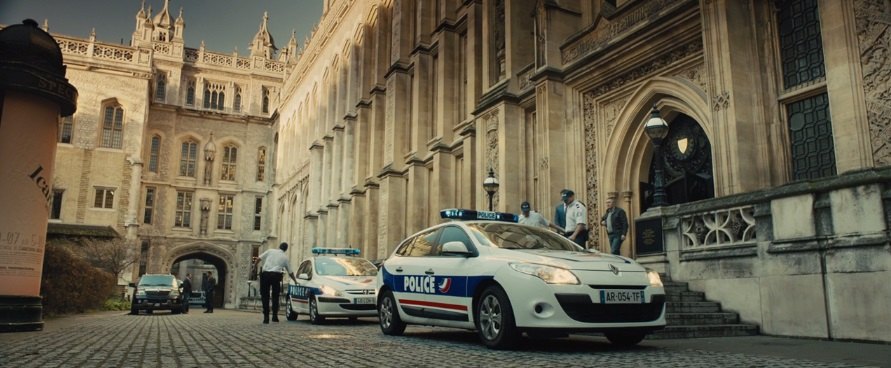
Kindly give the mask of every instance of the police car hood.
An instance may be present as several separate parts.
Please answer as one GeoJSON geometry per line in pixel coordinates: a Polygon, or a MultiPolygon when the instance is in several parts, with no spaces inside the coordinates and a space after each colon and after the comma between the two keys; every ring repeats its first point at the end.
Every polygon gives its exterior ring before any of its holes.
{"type": "Polygon", "coordinates": [[[531,250],[511,250],[511,252],[517,252],[516,256],[520,256],[525,261],[546,264],[568,269],[576,270],[599,271],[611,271],[610,265],[612,265],[621,271],[630,272],[645,272],[644,268],[638,264],[626,258],[618,256],[597,252],[548,250],[544,249],[535,249],[531,250]]]}
{"type": "Polygon", "coordinates": [[[326,281],[325,283],[333,287],[344,289],[353,289],[351,288],[361,289],[374,288],[374,284],[375,276],[322,276],[326,281]]]}

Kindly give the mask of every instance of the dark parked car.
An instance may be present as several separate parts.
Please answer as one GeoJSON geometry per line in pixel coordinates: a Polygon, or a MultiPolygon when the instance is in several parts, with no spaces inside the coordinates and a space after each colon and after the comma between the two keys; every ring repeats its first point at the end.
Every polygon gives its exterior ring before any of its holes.
{"type": "Polygon", "coordinates": [[[148,313],[152,313],[155,310],[171,310],[172,313],[177,314],[182,313],[185,307],[183,303],[181,292],[181,286],[179,282],[173,275],[165,274],[145,274],[140,278],[139,283],[135,285],[131,283],[130,286],[136,288],[131,306],[131,314],[138,314],[140,310],[144,310],[148,313]]]}

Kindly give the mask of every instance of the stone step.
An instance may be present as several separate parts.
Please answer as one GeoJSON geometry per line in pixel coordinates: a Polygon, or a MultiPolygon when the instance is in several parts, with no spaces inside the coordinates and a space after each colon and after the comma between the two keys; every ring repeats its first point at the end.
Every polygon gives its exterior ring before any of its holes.
{"type": "Polygon", "coordinates": [[[685,282],[662,282],[665,289],[666,293],[680,292],[689,291],[689,284],[685,282]]]}
{"type": "Polygon", "coordinates": [[[706,302],[670,302],[666,303],[667,313],[710,313],[721,312],[721,305],[716,302],[704,301],[706,302]]]}
{"type": "Polygon", "coordinates": [[[670,292],[666,293],[666,302],[705,302],[705,294],[702,292],[688,291],[681,292],[670,292]]]}
{"type": "Polygon", "coordinates": [[[677,326],[667,326],[665,329],[657,331],[647,337],[647,339],[665,339],[688,338],[720,337],[743,336],[750,336],[759,334],[759,329],[757,325],[737,324],[729,324],[727,325],[699,325],[677,326]]]}
{"type": "Polygon", "coordinates": [[[726,312],[717,312],[713,313],[666,313],[666,321],[669,326],[674,326],[681,325],[685,326],[708,325],[726,325],[737,324],[739,320],[738,314],[726,312]]]}

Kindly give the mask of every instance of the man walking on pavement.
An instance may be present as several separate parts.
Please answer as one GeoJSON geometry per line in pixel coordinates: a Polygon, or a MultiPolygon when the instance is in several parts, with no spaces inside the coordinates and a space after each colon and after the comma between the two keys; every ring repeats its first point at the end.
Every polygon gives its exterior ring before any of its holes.
{"type": "Polygon", "coordinates": [[[621,208],[614,206],[614,200],[610,197],[606,202],[607,208],[606,212],[602,217],[601,225],[606,227],[611,253],[615,255],[621,255],[621,244],[625,239],[628,229],[628,221],[625,211],[621,208]]]}
{"type": "Polygon", "coordinates": [[[286,271],[295,284],[297,281],[291,268],[289,258],[285,252],[288,248],[287,242],[282,242],[278,249],[269,249],[259,256],[258,262],[262,264],[260,278],[260,286],[261,300],[263,312],[263,323],[268,325],[270,312],[270,290],[272,301],[272,322],[279,322],[278,315],[281,288],[281,284],[283,277],[282,272],[286,271]]]}
{"type": "Polygon", "coordinates": [[[586,207],[574,199],[574,192],[571,190],[565,190],[561,196],[566,207],[565,211],[566,219],[565,236],[583,248],[587,249],[586,242],[588,238],[587,221],[587,214],[586,207]]]}

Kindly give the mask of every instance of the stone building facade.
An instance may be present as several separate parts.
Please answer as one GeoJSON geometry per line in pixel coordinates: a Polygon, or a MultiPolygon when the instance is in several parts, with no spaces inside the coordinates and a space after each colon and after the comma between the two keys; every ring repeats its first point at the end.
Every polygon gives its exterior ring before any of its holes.
{"type": "MultiPolygon", "coordinates": [[[[664,213],[664,246],[656,255],[643,253],[639,237],[633,235],[623,244],[622,252],[707,291],[745,282],[748,301],[792,286],[836,309],[852,306],[833,290],[834,274],[825,270],[788,267],[801,259],[785,258],[774,267],[756,268],[786,234],[762,229],[768,219],[778,229],[793,206],[816,213],[832,206],[837,230],[857,216],[846,212],[845,203],[818,198],[856,198],[852,208],[878,208],[881,223],[839,236],[873,238],[872,247],[846,249],[846,269],[871,282],[889,276],[889,255],[874,258],[876,249],[888,249],[888,186],[882,169],[889,161],[888,58],[890,6],[883,0],[830,1],[826,0],[583,0],[430,0],[328,0],[319,26],[305,45],[293,71],[285,75],[276,126],[280,139],[274,193],[274,234],[296,245],[295,260],[306,256],[312,246],[347,246],[360,248],[368,259],[384,259],[404,237],[439,221],[436,212],[446,207],[485,208],[487,198],[481,184],[490,168],[502,184],[493,200],[498,211],[517,212],[524,199],[550,218],[562,188],[571,188],[588,207],[589,224],[597,224],[608,197],[627,210],[633,220],[651,208],[655,157],[663,159],[669,204],[664,213]],[[858,182],[853,194],[829,195],[834,184],[796,185],[805,203],[776,199],[788,184],[830,181],[861,170],[878,170],[874,182],[858,182]],[[642,125],[655,108],[671,127],[658,157],[642,125]],[[700,249],[675,248],[686,236],[700,249]],[[741,253],[712,252],[722,247],[747,249],[741,253]],[[733,240],[709,243],[707,233],[733,240]],[[871,266],[859,268],[857,261],[872,257],[871,266]],[[793,277],[795,271],[809,274],[809,279],[793,277]],[[732,210],[720,207],[733,202],[741,207],[732,210]]],[[[890,341],[888,333],[835,327],[888,319],[872,312],[835,314],[828,306],[816,321],[826,328],[807,330],[787,319],[808,307],[797,302],[783,304],[772,316],[770,303],[729,302],[767,333],[890,341]]],[[[799,255],[817,263],[827,262],[824,246],[839,233],[805,232],[804,241],[819,244],[799,255]]],[[[606,233],[595,225],[588,245],[606,251],[606,233]]],[[[887,298],[891,290],[884,286],[879,293],[887,298]]]]}
{"type": "Polygon", "coordinates": [[[107,44],[95,40],[54,35],[61,47],[68,70],[67,76],[80,92],[77,114],[60,122],[52,222],[88,226],[103,225],[113,227],[131,241],[140,259],[132,271],[132,279],[143,273],[168,273],[177,261],[199,258],[217,267],[219,306],[235,306],[239,295],[247,295],[252,259],[272,236],[268,214],[275,174],[275,112],[282,80],[296,60],[296,41],[293,36],[287,46],[278,52],[267,29],[268,17],[264,14],[248,55],[211,52],[202,46],[197,49],[184,47],[185,23],[182,8],[176,18],[172,17],[166,1],[163,9],[153,15],[151,9],[140,9],[135,17],[134,32],[129,46],[107,44]]]}

